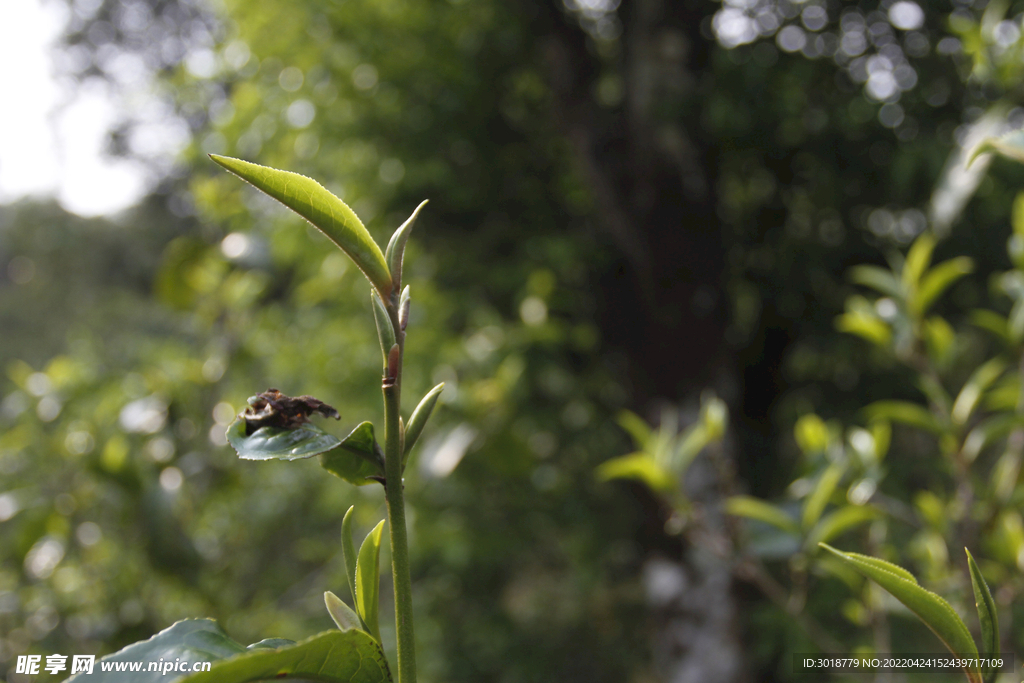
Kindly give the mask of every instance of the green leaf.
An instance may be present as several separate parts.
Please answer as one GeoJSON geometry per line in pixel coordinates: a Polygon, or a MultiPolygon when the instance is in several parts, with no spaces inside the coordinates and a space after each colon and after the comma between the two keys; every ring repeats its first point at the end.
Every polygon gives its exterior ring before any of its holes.
{"type": "Polygon", "coordinates": [[[628,410],[621,410],[616,419],[616,420],[623,429],[630,434],[637,448],[644,451],[652,438],[653,432],[649,425],[640,417],[636,414],[628,410]]]}
{"type": "Polygon", "coordinates": [[[391,276],[383,254],[355,213],[341,200],[315,181],[299,174],[270,168],[237,159],[210,154],[212,160],[282,203],[310,222],[328,237],[350,257],[378,291],[383,299],[390,296],[393,286],[391,276]]]}
{"type": "Polygon", "coordinates": [[[377,481],[374,477],[384,477],[383,453],[375,440],[373,425],[368,421],[360,424],[343,440],[338,444],[338,448],[330,452],[322,454],[319,459],[321,467],[355,485],[361,486],[377,481]]]}
{"type": "Polygon", "coordinates": [[[684,473],[697,455],[711,442],[707,430],[702,422],[698,422],[687,428],[678,438],[676,447],[669,460],[672,469],[680,476],[684,473]]]}
{"type": "Polygon", "coordinates": [[[596,474],[599,480],[606,481],[617,479],[633,479],[641,481],[654,491],[669,494],[677,491],[676,481],[670,472],[657,463],[651,455],[641,452],[636,452],[631,454],[614,458],[603,463],[597,467],[596,474]]]}
{"type": "Polygon", "coordinates": [[[385,259],[388,265],[396,288],[401,286],[404,254],[408,237],[421,209],[427,204],[429,200],[423,200],[410,216],[395,232],[390,240],[385,253],[385,259]]]}
{"type": "MultiPolygon", "coordinates": [[[[180,683],[246,683],[284,678],[313,680],[323,683],[390,683],[392,678],[381,646],[361,630],[351,629],[346,631],[328,631],[288,647],[272,650],[260,649],[214,663],[210,671],[193,674],[176,680],[180,683]]],[[[91,677],[81,683],[93,682],[91,677]]],[[[123,677],[118,683],[124,683],[123,677]]]]}
{"type": "Polygon", "coordinates": [[[997,357],[986,362],[974,371],[959,393],[953,405],[951,412],[952,421],[956,424],[961,425],[965,424],[970,417],[982,396],[983,392],[999,378],[1006,368],[1006,363],[1001,359],[997,357]]]}
{"type": "Polygon", "coordinates": [[[96,664],[92,674],[78,674],[68,679],[68,683],[123,683],[130,678],[131,683],[169,683],[173,680],[180,680],[181,676],[169,677],[160,671],[148,671],[134,672],[127,676],[125,671],[101,671],[100,662],[145,662],[147,667],[149,662],[174,662],[177,658],[190,663],[205,662],[214,662],[246,652],[245,647],[229,638],[215,621],[208,619],[187,619],[176,623],[146,640],[132,644],[113,654],[103,657],[96,664]]]}
{"type": "Polygon", "coordinates": [[[899,281],[895,278],[891,272],[878,266],[860,265],[850,269],[849,276],[852,282],[874,289],[883,294],[899,299],[903,299],[904,293],[899,281]]]}
{"type": "Polygon", "coordinates": [[[916,311],[920,313],[926,312],[936,298],[957,280],[973,271],[973,261],[968,257],[958,257],[944,262],[931,269],[923,278],[917,293],[915,303],[916,311]]]}
{"type": "Polygon", "coordinates": [[[333,620],[340,630],[345,631],[351,629],[365,630],[365,627],[356,613],[345,603],[331,591],[326,591],[324,596],[327,609],[333,620]]]}
{"type": "Polygon", "coordinates": [[[341,443],[335,436],[328,434],[314,424],[306,424],[299,428],[291,430],[278,427],[263,426],[257,429],[250,435],[246,435],[246,421],[241,418],[236,418],[229,427],[226,434],[228,441],[237,452],[240,458],[252,460],[266,460],[270,459],[293,460],[311,457],[334,449],[341,443]]]}
{"type": "Polygon", "coordinates": [[[817,414],[809,413],[799,417],[794,426],[794,437],[798,446],[805,455],[810,455],[825,452],[830,442],[831,436],[827,425],[817,414]]]}
{"type": "Polygon", "coordinates": [[[370,635],[380,642],[379,623],[379,553],[384,521],[383,519],[365,538],[359,551],[356,573],[356,593],[355,600],[357,613],[369,630],[370,635]]]}
{"type": "Polygon", "coordinates": [[[410,417],[409,423],[405,428],[403,462],[403,471],[412,448],[418,439],[434,409],[436,403],[445,385],[443,381],[429,391],[421,400],[410,417]]]}
{"type": "Polygon", "coordinates": [[[398,320],[401,330],[405,330],[408,323],[409,310],[411,303],[411,290],[409,285],[406,285],[402,292],[400,299],[398,320]]]}
{"type": "Polygon", "coordinates": [[[283,647],[294,645],[296,641],[279,638],[267,638],[246,646],[246,650],[249,651],[256,649],[277,649],[283,647]]]}
{"type": "Polygon", "coordinates": [[[776,506],[754,497],[738,495],[728,498],[725,502],[725,511],[729,514],[766,523],[796,536],[800,534],[799,524],[782,510],[776,506]]]}
{"type": "MultiPolygon", "coordinates": [[[[969,567],[981,631],[981,657],[986,658],[998,657],[1000,653],[998,618],[996,607],[990,591],[971,553],[965,548],[969,567]]],[[[985,667],[983,671],[985,683],[989,683],[995,679],[995,671],[993,667],[985,667]]]]}
{"type": "Polygon", "coordinates": [[[925,408],[917,404],[904,401],[888,400],[874,402],[863,409],[869,420],[885,420],[909,425],[937,434],[942,434],[945,429],[936,417],[925,408]]]}
{"type": "MultiPolygon", "coordinates": [[[[963,621],[943,598],[919,586],[913,576],[904,569],[880,559],[852,553],[844,553],[822,542],[821,547],[843,560],[865,577],[875,581],[913,612],[929,627],[955,656],[977,660],[978,652],[975,644],[963,621]]],[[[981,683],[982,679],[977,671],[965,670],[970,683],[981,683]]]]}
{"type": "Polygon", "coordinates": [[[1024,421],[1021,417],[1014,414],[999,414],[988,418],[981,422],[969,432],[965,439],[961,452],[967,462],[973,462],[984,448],[995,441],[1008,436],[1015,427],[1024,426],[1024,421]]]}
{"type": "Polygon", "coordinates": [[[835,462],[827,467],[820,477],[815,487],[808,497],[804,504],[802,516],[802,528],[806,531],[810,530],[818,521],[834,491],[846,470],[845,463],[835,462]]]}
{"type": "Polygon", "coordinates": [[[849,311],[835,318],[835,327],[838,331],[856,335],[882,348],[888,348],[892,338],[892,331],[888,324],[878,317],[861,311],[849,311]]]}
{"type": "Polygon", "coordinates": [[[921,284],[921,279],[931,260],[932,253],[936,243],[935,237],[930,233],[924,232],[915,240],[908,251],[901,275],[901,279],[904,291],[909,292],[918,292],[921,284]]]}
{"type": "Polygon", "coordinates": [[[981,309],[971,311],[969,319],[972,324],[988,331],[994,334],[1007,344],[1011,343],[1008,320],[1005,317],[992,311],[981,309]]]}
{"type": "Polygon", "coordinates": [[[375,290],[371,290],[371,297],[374,317],[377,329],[385,366],[386,366],[388,354],[390,350],[396,343],[396,334],[387,310],[379,295],[375,290]]]}
{"type": "Polygon", "coordinates": [[[354,505],[348,509],[343,518],[342,527],[342,546],[343,556],[346,567],[346,574],[348,581],[351,596],[355,597],[355,582],[357,555],[355,550],[352,532],[354,505]]]}
{"type": "Polygon", "coordinates": [[[882,515],[879,510],[870,506],[850,505],[839,509],[823,517],[808,534],[806,548],[811,549],[817,547],[819,543],[825,543],[847,531],[864,523],[878,518],[882,515]]]}

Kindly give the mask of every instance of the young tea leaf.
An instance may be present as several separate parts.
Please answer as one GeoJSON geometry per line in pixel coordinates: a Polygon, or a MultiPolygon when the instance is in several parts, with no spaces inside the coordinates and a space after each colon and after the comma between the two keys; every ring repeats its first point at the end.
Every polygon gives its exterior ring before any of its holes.
{"type": "Polygon", "coordinates": [[[388,265],[396,288],[401,286],[404,254],[408,237],[421,209],[427,204],[429,200],[423,200],[410,216],[395,232],[390,240],[385,253],[385,259],[388,265]]]}
{"type": "Polygon", "coordinates": [[[351,629],[359,629],[365,631],[365,627],[360,620],[357,614],[346,604],[331,591],[327,591],[324,596],[327,609],[332,618],[340,630],[345,631],[351,629]]]}
{"type": "Polygon", "coordinates": [[[429,391],[421,400],[410,417],[409,423],[405,428],[405,434],[403,460],[403,469],[413,447],[425,426],[445,385],[442,382],[429,391]]]}
{"type": "Polygon", "coordinates": [[[270,459],[293,460],[311,457],[332,450],[342,442],[313,424],[306,424],[296,429],[288,429],[268,426],[259,428],[247,435],[247,424],[244,419],[236,418],[228,428],[226,435],[229,442],[241,458],[253,460],[266,460],[270,459]]]}
{"type": "Polygon", "coordinates": [[[379,625],[379,553],[384,521],[383,519],[367,536],[362,543],[357,561],[356,580],[356,596],[355,601],[358,614],[369,630],[370,634],[379,642],[380,638],[379,625]]]}
{"type": "MultiPolygon", "coordinates": [[[[1000,651],[998,617],[995,604],[990,591],[971,553],[965,547],[981,630],[981,656],[985,658],[998,657],[1000,651]]],[[[995,671],[993,667],[983,668],[984,682],[989,683],[995,678],[995,671]]]]}
{"type": "Polygon", "coordinates": [[[360,424],[343,440],[338,444],[338,448],[330,452],[322,454],[319,459],[321,466],[328,471],[357,486],[383,481],[384,473],[383,453],[375,440],[373,425],[368,421],[360,424]]]}
{"type": "Polygon", "coordinates": [[[371,290],[371,298],[374,317],[382,350],[382,353],[386,363],[389,350],[396,344],[396,334],[389,315],[386,308],[379,295],[375,290],[371,290]]]}
{"type": "Polygon", "coordinates": [[[346,567],[346,574],[348,581],[351,596],[355,597],[355,582],[357,555],[355,550],[352,532],[354,505],[348,509],[343,518],[342,527],[342,546],[343,556],[346,567]]]}
{"type": "MultiPolygon", "coordinates": [[[[955,656],[970,659],[978,659],[977,648],[966,626],[950,605],[943,598],[919,586],[913,576],[905,570],[882,560],[853,553],[845,553],[823,543],[819,545],[842,560],[865,577],[873,580],[895,597],[922,620],[955,656]]],[[[964,669],[970,683],[982,683],[982,678],[978,670],[964,669]]]]}
{"type": "Polygon", "coordinates": [[[213,161],[282,203],[310,222],[328,237],[350,257],[384,298],[390,296],[393,286],[391,276],[383,254],[355,213],[340,199],[314,180],[296,173],[269,168],[241,160],[210,154],[213,161]]]}

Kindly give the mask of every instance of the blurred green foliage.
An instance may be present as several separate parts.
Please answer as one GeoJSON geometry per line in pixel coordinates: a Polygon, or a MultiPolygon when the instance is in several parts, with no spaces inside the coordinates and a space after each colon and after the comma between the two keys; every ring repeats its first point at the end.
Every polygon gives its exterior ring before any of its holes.
{"type": "MultiPolygon", "coordinates": [[[[865,551],[900,561],[944,595],[970,594],[947,541],[986,543],[976,554],[1003,610],[1013,600],[1022,529],[1015,471],[1000,454],[1006,431],[980,443],[969,435],[1016,406],[1011,374],[1020,346],[1003,322],[1020,293],[1003,249],[1021,171],[998,161],[987,178],[956,176],[944,165],[985,115],[1019,125],[1019,10],[1017,5],[925,7],[920,26],[903,30],[893,4],[678,3],[658,34],[638,3],[587,14],[584,3],[324,1],[199,4],[169,1],[72,3],[67,39],[84,75],[117,76],[111,49],[139,55],[194,136],[183,165],[145,206],[112,221],[84,221],[42,204],[4,207],[0,236],[3,408],[0,417],[0,660],[9,665],[16,654],[107,652],[187,616],[213,616],[241,643],[272,635],[295,639],[330,626],[321,595],[347,585],[337,539],[341,513],[354,502],[363,534],[384,514],[379,489],[346,487],[311,464],[238,463],[222,433],[249,395],[269,387],[321,397],[343,414],[337,434],[376,416],[379,352],[362,279],[322,235],[214,168],[204,153],[226,153],[320,179],[354,208],[379,243],[426,197],[406,259],[416,333],[406,355],[408,397],[448,384],[407,479],[422,680],[647,681],[654,676],[639,568],[650,553],[678,554],[681,540],[663,530],[669,514],[639,487],[597,482],[594,467],[629,450],[615,417],[627,406],[646,417],[655,401],[681,402],[709,382],[731,406],[730,432],[740,490],[757,495],[731,504],[756,518],[754,500],[778,502],[742,546],[793,599],[788,609],[745,593],[750,669],[762,679],[788,680],[789,653],[814,649],[800,614],[822,619],[836,639],[851,647],[888,626],[890,606],[875,589],[836,569],[837,579],[818,575],[813,540],[859,541],[865,551]],[[933,262],[951,264],[927,286],[895,257],[893,290],[877,295],[886,253],[901,254],[930,221],[957,226],[934,246],[933,262]],[[629,230],[653,254],[646,274],[604,225],[614,193],[635,198],[629,230]],[[647,213],[641,180],[648,167],[671,168],[665,197],[683,197],[681,213],[647,213]],[[682,253],[711,273],[695,285],[682,253]],[[958,465],[968,451],[987,481],[958,465]],[[975,489],[982,508],[977,516],[963,497],[975,489]],[[666,151],[648,165],[645,143],[666,151]]],[[[929,652],[929,633],[893,627],[892,645],[929,652]]],[[[1010,643],[1020,643],[1018,620],[1000,617],[1010,643]]],[[[120,151],[133,152],[128,126],[116,139],[120,151]]]]}

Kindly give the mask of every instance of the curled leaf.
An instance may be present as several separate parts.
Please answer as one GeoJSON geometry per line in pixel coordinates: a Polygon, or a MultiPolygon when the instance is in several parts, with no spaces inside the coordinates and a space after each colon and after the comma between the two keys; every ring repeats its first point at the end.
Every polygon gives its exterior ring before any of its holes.
{"type": "Polygon", "coordinates": [[[267,460],[271,459],[292,460],[307,458],[332,450],[341,443],[337,438],[325,432],[315,425],[308,424],[296,429],[288,429],[268,426],[260,427],[249,434],[247,422],[239,416],[228,428],[226,435],[229,442],[241,458],[252,460],[267,460]]]}
{"type": "Polygon", "coordinates": [[[323,468],[355,485],[366,485],[375,481],[383,483],[384,473],[384,456],[380,447],[376,442],[372,423],[367,421],[360,424],[343,440],[338,444],[339,448],[322,454],[319,460],[323,468]]]}

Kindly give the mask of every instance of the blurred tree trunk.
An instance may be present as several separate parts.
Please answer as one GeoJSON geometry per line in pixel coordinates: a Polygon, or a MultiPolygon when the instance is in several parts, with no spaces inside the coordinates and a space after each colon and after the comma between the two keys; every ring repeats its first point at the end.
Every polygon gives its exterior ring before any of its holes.
{"type": "MultiPolygon", "coordinates": [[[[623,27],[615,70],[623,85],[621,106],[602,105],[595,96],[598,78],[606,77],[585,32],[567,21],[559,1],[549,6],[549,32],[543,44],[555,98],[555,111],[594,196],[600,229],[622,254],[618,263],[604,276],[598,300],[603,338],[612,351],[627,359],[634,407],[646,416],[657,403],[687,404],[705,387],[714,387],[729,400],[737,383],[733,360],[724,341],[727,313],[723,284],[726,261],[720,225],[716,213],[714,151],[701,134],[700,91],[709,84],[711,41],[699,35],[701,22],[708,13],[699,1],[627,0],[618,10],[623,27]]],[[[659,629],[654,646],[659,673],[672,683],[743,681],[742,653],[729,564],[702,543],[685,547],[682,557],[670,562],[653,555],[644,574],[659,629]]],[[[687,480],[688,493],[711,509],[717,508],[722,483],[707,462],[696,465],[687,480]]],[[[723,519],[712,513],[707,521],[709,546],[724,538],[723,519]]]]}

